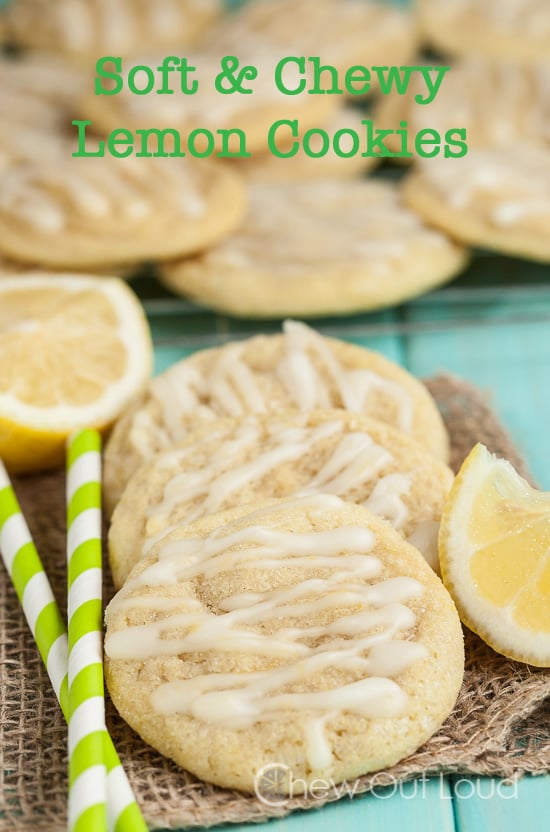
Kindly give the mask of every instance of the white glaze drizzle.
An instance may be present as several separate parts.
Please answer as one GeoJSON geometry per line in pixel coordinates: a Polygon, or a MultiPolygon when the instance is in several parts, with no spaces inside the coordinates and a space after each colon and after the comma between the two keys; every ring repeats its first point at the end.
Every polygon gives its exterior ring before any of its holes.
{"type": "Polygon", "coordinates": [[[166,184],[163,196],[165,206],[172,206],[174,211],[189,217],[195,217],[206,211],[206,205],[198,190],[199,185],[184,164],[171,165],[169,178],[161,160],[150,159],[144,166],[135,165],[135,159],[120,159],[106,166],[85,160],[74,160],[69,163],[52,159],[48,165],[28,163],[15,166],[3,176],[0,194],[0,211],[44,233],[57,233],[69,228],[75,213],[85,218],[109,219],[113,216],[132,222],[144,222],[157,205],[159,181],[166,184]]]}
{"type": "Polygon", "coordinates": [[[254,182],[250,190],[250,206],[247,225],[200,257],[206,266],[217,270],[234,266],[275,273],[281,280],[281,291],[285,290],[283,280],[293,280],[319,271],[321,275],[328,271],[368,267],[368,271],[387,274],[410,258],[450,246],[448,239],[424,224],[417,215],[402,204],[399,191],[388,183],[372,182],[346,182],[317,180],[296,184],[265,184],[254,182]]]}
{"type": "Polygon", "coordinates": [[[520,155],[515,148],[482,149],[474,147],[464,159],[442,160],[429,160],[434,164],[424,165],[423,170],[430,184],[454,207],[464,209],[476,202],[480,210],[487,214],[492,224],[505,228],[512,227],[527,219],[547,223],[550,233],[550,150],[542,147],[523,145],[520,155]]]}
{"type": "Polygon", "coordinates": [[[480,20],[484,20],[494,29],[521,36],[522,32],[536,38],[543,37],[550,33],[550,17],[546,0],[437,0],[431,2],[430,11],[434,14],[445,16],[461,16],[476,15],[471,22],[478,25],[480,20]]]}
{"type": "MultiPolygon", "coordinates": [[[[183,440],[189,431],[189,417],[198,422],[229,416],[239,418],[249,413],[264,413],[282,406],[276,400],[271,406],[260,389],[261,375],[249,367],[244,356],[246,342],[228,345],[219,353],[211,366],[202,373],[191,358],[153,380],[150,390],[152,399],[160,411],[160,419],[155,420],[151,414],[143,411],[135,417],[129,439],[142,456],[147,457],[153,449],[158,450],[183,440]]],[[[373,392],[383,392],[397,407],[396,426],[406,433],[411,433],[413,424],[413,404],[410,394],[404,388],[366,368],[348,369],[343,366],[323,337],[304,324],[287,320],[283,326],[285,353],[274,369],[274,373],[290,399],[290,405],[304,411],[320,408],[341,407],[352,411],[368,413],[369,398],[373,392]],[[337,399],[331,391],[331,386],[336,390],[337,399]]]]}
{"type": "Polygon", "coordinates": [[[90,51],[98,44],[105,50],[116,49],[116,55],[131,50],[144,41],[146,37],[176,39],[185,35],[190,15],[212,16],[219,5],[215,0],[204,0],[200,3],[189,0],[163,0],[159,2],[144,2],[139,4],[129,0],[56,0],[55,16],[56,26],[61,42],[72,51],[90,51]]]}
{"type": "MultiPolygon", "coordinates": [[[[279,660],[275,667],[247,673],[216,673],[160,683],[150,697],[154,710],[161,715],[186,714],[207,723],[240,728],[293,713],[304,713],[307,761],[315,771],[330,768],[331,752],[324,729],[335,713],[350,712],[372,719],[399,717],[407,708],[407,696],[395,679],[427,654],[425,648],[410,637],[417,621],[407,602],[423,596],[422,584],[406,576],[384,579],[382,562],[371,553],[376,543],[375,535],[365,527],[346,526],[325,531],[298,533],[264,524],[278,510],[276,506],[252,516],[259,522],[236,531],[229,527],[220,528],[204,539],[175,539],[159,546],[158,560],[131,579],[111,603],[109,613],[141,607],[158,613],[152,623],[130,626],[108,634],[104,648],[111,660],[135,660],[200,652],[229,652],[247,653],[279,660]],[[247,591],[221,599],[216,614],[190,595],[189,581],[205,582],[237,569],[271,571],[280,579],[283,570],[290,569],[290,583],[265,591],[247,591]],[[329,683],[315,691],[304,692],[291,689],[311,677],[335,668],[361,674],[360,678],[337,685],[329,683]],[[162,586],[173,587],[177,582],[184,585],[179,605],[174,612],[174,598],[162,598],[162,586]],[[318,623],[328,611],[339,612],[329,623],[318,623]],[[303,569],[306,575],[296,584],[293,569],[303,569]],[[276,624],[274,632],[262,629],[271,622],[276,624]],[[140,593],[159,587],[158,595],[140,593]]],[[[288,502],[286,507],[299,506],[311,516],[341,509],[344,504],[337,498],[324,495],[288,502]]]]}
{"type": "Polygon", "coordinates": [[[315,475],[298,490],[298,495],[325,493],[344,497],[357,488],[372,489],[362,505],[389,521],[397,530],[401,530],[409,518],[409,510],[403,498],[411,489],[411,477],[403,472],[393,472],[381,477],[379,472],[396,462],[389,450],[378,445],[368,433],[357,431],[342,435],[345,427],[342,422],[332,421],[315,426],[281,427],[277,422],[268,427],[267,435],[262,438],[259,427],[251,422],[242,424],[230,438],[219,431],[216,437],[209,436],[185,449],[173,449],[156,458],[156,466],[173,474],[165,484],[160,501],[148,509],[143,554],[147,552],[175,528],[170,519],[176,511],[174,521],[187,523],[235,504],[239,491],[260,481],[284,463],[302,460],[309,455],[321,453],[315,447],[327,439],[334,439],[323,463],[315,475]],[[221,441],[218,454],[212,455],[208,465],[192,469],[185,466],[185,459],[202,446],[221,441]],[[261,442],[261,451],[255,450],[261,442]],[[182,464],[183,472],[177,473],[182,464]]]}

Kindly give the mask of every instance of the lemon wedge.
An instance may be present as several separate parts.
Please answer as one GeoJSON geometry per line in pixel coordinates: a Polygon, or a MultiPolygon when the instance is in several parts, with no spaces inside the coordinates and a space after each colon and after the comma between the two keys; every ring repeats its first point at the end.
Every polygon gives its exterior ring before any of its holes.
{"type": "Polygon", "coordinates": [[[541,667],[550,667],[550,494],[537,491],[518,474],[510,463],[491,454],[484,445],[477,444],[463,463],[448,498],[443,514],[439,537],[439,550],[442,578],[455,601],[462,621],[496,651],[510,658],[541,667]]]}
{"type": "Polygon", "coordinates": [[[59,276],[41,273],[0,277],[0,456],[12,472],[26,472],[52,467],[63,462],[66,438],[74,431],[83,427],[108,428],[132,398],[144,388],[151,374],[152,362],[152,345],[148,327],[140,302],[121,279],[75,275],[59,276]]]}

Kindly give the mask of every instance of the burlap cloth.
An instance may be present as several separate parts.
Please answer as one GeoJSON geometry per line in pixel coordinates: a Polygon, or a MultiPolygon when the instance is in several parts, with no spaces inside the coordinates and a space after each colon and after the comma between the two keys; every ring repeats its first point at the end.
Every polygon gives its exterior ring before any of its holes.
{"type": "MultiPolygon", "coordinates": [[[[366,792],[373,787],[430,773],[453,772],[514,777],[527,773],[541,773],[550,770],[550,673],[504,659],[467,631],[465,680],[455,709],[440,731],[413,755],[387,771],[361,778],[355,793],[366,792]]],[[[0,683],[0,738],[1,748],[0,829],[56,832],[66,828],[66,728],[8,578],[1,570],[0,683]]],[[[154,828],[206,826],[228,822],[258,821],[299,808],[317,807],[324,801],[310,798],[295,798],[282,807],[269,808],[253,797],[201,783],[144,744],[117,716],[109,703],[109,727],[148,824],[154,828]]],[[[478,439],[509,459],[525,474],[525,465],[479,391],[447,375],[427,382],[445,417],[453,447],[452,463],[455,469],[478,439]]],[[[63,475],[58,473],[19,481],[16,487],[61,607],[64,603],[64,514],[63,475]]]]}

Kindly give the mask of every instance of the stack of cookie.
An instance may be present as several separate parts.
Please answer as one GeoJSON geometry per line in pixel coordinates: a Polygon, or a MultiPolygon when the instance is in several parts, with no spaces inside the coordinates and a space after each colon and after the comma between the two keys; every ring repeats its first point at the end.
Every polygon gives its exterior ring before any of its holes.
{"type": "MultiPolygon", "coordinates": [[[[107,609],[107,677],[111,695],[120,713],[147,742],[201,778],[219,785],[254,791],[259,771],[275,762],[303,783],[297,793],[319,776],[336,782],[390,765],[414,750],[438,729],[454,705],[463,674],[462,633],[453,602],[427,561],[437,568],[437,532],[443,504],[454,478],[445,463],[449,444],[439,412],[424,386],[402,369],[376,353],[324,337],[302,323],[288,321],[282,335],[262,336],[197,353],[160,376],[117,424],[105,452],[106,506],[114,511],[109,534],[109,556],[117,594],[107,609]]],[[[283,793],[296,788],[285,780],[277,785],[283,793]]]]}
{"type": "Polygon", "coordinates": [[[425,219],[461,242],[548,263],[550,259],[550,10],[546,0],[422,0],[419,4],[419,19],[426,41],[446,58],[456,59],[445,79],[446,91],[425,107],[414,102],[415,88],[402,99],[387,99],[378,110],[379,126],[395,127],[405,118],[418,129],[429,126],[444,130],[461,126],[467,129],[469,152],[463,159],[430,159],[423,163],[405,185],[404,200],[425,219]]]}

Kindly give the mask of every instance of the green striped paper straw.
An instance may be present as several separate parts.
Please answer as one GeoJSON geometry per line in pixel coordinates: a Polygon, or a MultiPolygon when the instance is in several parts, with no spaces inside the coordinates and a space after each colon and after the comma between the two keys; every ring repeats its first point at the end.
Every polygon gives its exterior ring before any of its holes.
{"type": "MultiPolygon", "coordinates": [[[[44,569],[5,469],[0,459],[0,553],[13,584],[64,715],[67,720],[69,716],[68,678],[68,645],[66,628],[44,569]]],[[[147,832],[147,828],[136,802],[131,788],[110,737],[106,733],[105,748],[105,760],[108,773],[107,785],[108,801],[108,827],[111,832],[147,832]]]]}
{"type": "Polygon", "coordinates": [[[70,438],[67,451],[67,538],[68,584],[69,776],[69,824],[73,832],[100,832],[107,827],[118,831],[147,829],[117,758],[110,753],[106,740],[110,739],[105,726],[105,712],[103,662],[101,508],[101,438],[97,431],[85,430],[70,438]]]}
{"type": "Polygon", "coordinates": [[[102,560],[101,537],[101,441],[97,432],[85,431],[69,439],[67,457],[67,552],[68,582],[67,612],[68,620],[68,648],[69,715],[68,736],[69,764],[69,829],[73,832],[107,832],[107,775],[104,752],[105,726],[105,710],[102,641],[102,560]]]}
{"type": "Polygon", "coordinates": [[[68,686],[67,671],[68,649],[66,628],[42,564],[4,466],[0,459],[0,552],[7,571],[11,579],[24,612],[27,622],[35,640],[64,715],[68,716],[68,686]]]}

